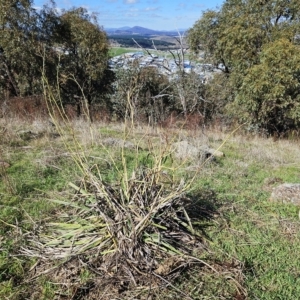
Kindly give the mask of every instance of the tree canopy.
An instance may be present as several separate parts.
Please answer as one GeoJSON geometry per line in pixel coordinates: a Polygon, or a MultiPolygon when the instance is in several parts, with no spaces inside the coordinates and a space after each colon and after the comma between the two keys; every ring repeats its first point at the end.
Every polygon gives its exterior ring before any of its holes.
{"type": "Polygon", "coordinates": [[[216,65],[223,64],[223,70],[228,76],[223,77],[231,88],[231,92],[227,102],[235,116],[241,121],[247,121],[259,129],[265,130],[269,133],[280,132],[295,128],[300,124],[300,92],[299,88],[300,80],[299,73],[300,45],[300,2],[296,0],[227,0],[220,9],[206,11],[189,32],[189,42],[194,52],[204,51],[206,59],[216,65]]]}
{"type": "Polygon", "coordinates": [[[66,99],[73,100],[84,96],[90,104],[100,99],[102,95],[109,91],[111,82],[113,79],[113,74],[108,70],[109,48],[106,34],[99,26],[95,17],[88,14],[85,8],[76,8],[71,10],[63,12],[60,16],[59,23],[56,29],[56,45],[60,46],[61,53],[59,59],[59,70],[62,79],[60,84],[66,99]]]}
{"type": "Polygon", "coordinates": [[[107,84],[112,77],[108,69],[108,42],[105,32],[97,23],[97,19],[83,8],[75,8],[59,13],[53,1],[39,10],[33,9],[33,0],[0,0],[0,92],[1,96],[24,96],[42,93],[43,86],[41,81],[43,69],[50,85],[56,85],[59,81],[59,87],[63,100],[69,102],[75,102],[84,94],[90,103],[99,100],[108,90],[107,84]]]}
{"type": "Polygon", "coordinates": [[[37,38],[37,15],[35,11],[32,7],[32,0],[0,0],[0,24],[1,28],[0,33],[0,78],[1,92],[6,91],[12,95],[18,96],[26,94],[31,90],[31,92],[35,92],[35,76],[38,68],[37,63],[38,58],[35,54],[37,38]]]}

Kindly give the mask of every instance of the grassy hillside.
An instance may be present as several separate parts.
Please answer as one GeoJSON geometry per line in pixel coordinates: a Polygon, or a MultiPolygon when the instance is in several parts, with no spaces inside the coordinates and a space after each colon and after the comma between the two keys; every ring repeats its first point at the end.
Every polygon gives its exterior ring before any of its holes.
{"type": "MultiPolygon", "coordinates": [[[[216,129],[201,131],[187,131],[180,128],[161,129],[138,126],[124,128],[124,124],[109,124],[95,123],[91,125],[83,121],[75,121],[66,129],[62,123],[57,129],[47,121],[37,120],[31,123],[20,120],[1,118],[0,160],[9,164],[9,166],[0,165],[0,299],[270,299],[293,299],[300,294],[299,259],[300,239],[299,208],[291,205],[277,204],[268,201],[272,188],[281,182],[300,182],[300,154],[298,141],[264,139],[254,136],[248,136],[239,132],[232,134],[216,129]],[[182,264],[164,279],[164,270],[155,281],[148,279],[147,274],[140,274],[140,279],[129,285],[120,278],[108,280],[101,275],[104,271],[97,268],[98,264],[90,265],[84,256],[79,255],[72,259],[49,259],[45,251],[37,258],[39,245],[35,242],[35,234],[42,232],[47,239],[51,233],[49,225],[67,220],[71,214],[80,213],[68,203],[77,203],[78,198],[86,199],[83,190],[89,190],[87,180],[85,188],[77,190],[84,177],[76,162],[84,160],[91,172],[100,172],[102,180],[113,188],[116,182],[123,182],[126,174],[132,176],[136,166],[153,169],[157,157],[162,154],[164,149],[171,149],[171,143],[185,139],[195,145],[207,144],[216,149],[226,140],[221,150],[226,155],[201,165],[190,159],[178,160],[169,151],[162,161],[162,176],[165,190],[176,189],[182,182],[189,183],[186,194],[192,202],[189,213],[195,229],[201,237],[201,242],[192,246],[193,255],[199,260],[182,264]],[[125,139],[139,146],[135,150],[107,142],[108,138],[125,139]],[[125,160],[127,173],[119,175],[125,160]],[[63,137],[58,134],[59,127],[63,129],[63,137]]],[[[160,265],[167,270],[170,260],[163,258],[160,265]]],[[[73,236],[74,248],[79,233],[73,236]]],[[[116,270],[108,269],[105,273],[112,274],[116,270]]],[[[49,244],[42,249],[52,249],[49,244]]],[[[90,224],[94,224],[90,217],[90,224]]]]}
{"type": "Polygon", "coordinates": [[[126,48],[118,47],[114,47],[112,48],[111,48],[109,53],[112,57],[121,55],[127,53],[135,52],[138,51],[132,48],[126,48]]]}

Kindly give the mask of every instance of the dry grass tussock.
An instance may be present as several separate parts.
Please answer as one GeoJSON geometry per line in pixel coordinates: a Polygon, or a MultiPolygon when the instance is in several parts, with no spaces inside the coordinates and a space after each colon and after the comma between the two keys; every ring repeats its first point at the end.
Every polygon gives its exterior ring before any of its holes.
{"type": "Polygon", "coordinates": [[[238,142],[241,147],[241,152],[242,150],[246,154],[245,159],[250,162],[253,161],[264,164],[267,164],[274,167],[277,167],[281,165],[294,165],[296,161],[300,161],[299,141],[280,140],[275,141],[271,138],[267,139],[258,137],[254,137],[246,143],[243,142],[243,138],[241,136],[237,138],[236,137],[235,142],[238,142]]]}
{"type": "MultiPolygon", "coordinates": [[[[246,134],[241,130],[232,135],[222,149],[226,153],[233,146],[237,153],[241,153],[243,157],[244,162],[249,164],[253,162],[267,164],[274,167],[282,165],[293,165],[300,160],[300,156],[299,147],[300,143],[299,139],[290,140],[286,139],[279,139],[275,140],[272,138],[266,138],[251,134],[246,134]]],[[[228,132],[213,128],[215,129],[205,131],[208,137],[211,144],[216,147],[219,146],[221,141],[224,141],[228,136],[228,132]]]]}
{"type": "MultiPolygon", "coordinates": [[[[27,246],[22,247],[22,255],[37,258],[39,263],[32,268],[36,272],[29,280],[34,280],[41,275],[65,272],[72,264],[75,278],[82,268],[87,268],[90,273],[100,275],[103,280],[112,282],[121,290],[130,286],[147,286],[161,282],[171,284],[170,280],[176,278],[182,270],[193,264],[199,264],[214,270],[209,264],[194,256],[195,251],[205,251],[202,234],[193,226],[193,219],[189,217],[188,208],[193,204],[187,193],[191,183],[177,177],[178,166],[174,166],[167,160],[170,156],[170,144],[174,139],[169,132],[155,131],[150,128],[135,127],[131,124],[106,126],[98,123],[93,124],[82,120],[71,121],[66,118],[61,122],[53,118],[51,122],[45,123],[38,119],[29,125],[32,131],[43,132],[57,132],[60,137],[54,141],[43,137],[43,141],[48,147],[44,152],[44,159],[38,162],[50,165],[54,163],[53,157],[62,154],[60,150],[55,150],[55,146],[60,147],[68,154],[73,164],[81,174],[81,179],[68,183],[71,193],[68,197],[57,195],[51,201],[61,206],[56,215],[38,223],[31,223],[35,230],[26,234],[27,246]],[[145,137],[146,156],[138,146],[129,156],[122,145],[117,157],[102,142],[103,138],[116,132],[120,132],[120,137],[124,140],[130,140],[135,144],[141,144],[145,137]],[[109,182],[98,164],[90,162],[90,150],[95,147],[100,149],[99,154],[109,162],[109,169],[115,180],[109,182]],[[154,145],[159,145],[159,150],[153,151],[154,145]],[[53,154],[49,153],[51,142],[53,154]],[[144,162],[139,161],[142,155],[144,162]]],[[[32,147],[36,147],[38,138],[30,142],[32,147]]],[[[19,127],[10,127],[11,132],[18,132],[19,127]]],[[[177,131],[176,136],[183,133],[177,131]]]]}

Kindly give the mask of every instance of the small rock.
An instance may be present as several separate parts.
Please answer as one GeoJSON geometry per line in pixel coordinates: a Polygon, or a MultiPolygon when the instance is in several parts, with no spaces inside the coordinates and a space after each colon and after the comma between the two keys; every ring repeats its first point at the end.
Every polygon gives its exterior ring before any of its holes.
{"type": "Polygon", "coordinates": [[[19,135],[22,140],[27,141],[41,137],[41,134],[33,132],[29,130],[22,130],[18,132],[19,135]]]}
{"type": "Polygon", "coordinates": [[[172,144],[172,149],[174,152],[174,156],[178,159],[195,159],[199,157],[201,152],[198,148],[190,144],[186,141],[180,141],[182,142],[177,142],[172,144]]]}
{"type": "Polygon", "coordinates": [[[4,161],[0,161],[0,169],[2,169],[10,167],[10,164],[4,161]]]}
{"type": "Polygon", "coordinates": [[[245,169],[249,167],[249,164],[243,161],[237,160],[236,159],[234,163],[240,168],[244,168],[245,169]]]}
{"type": "Polygon", "coordinates": [[[209,147],[208,145],[203,145],[199,147],[192,145],[187,141],[183,141],[172,144],[172,149],[174,153],[174,156],[179,159],[198,159],[202,162],[209,158],[219,157],[223,157],[224,153],[222,152],[209,147]]]}
{"type": "Polygon", "coordinates": [[[300,205],[300,184],[284,183],[274,188],[271,194],[270,201],[282,203],[288,203],[296,205],[300,205]]]}

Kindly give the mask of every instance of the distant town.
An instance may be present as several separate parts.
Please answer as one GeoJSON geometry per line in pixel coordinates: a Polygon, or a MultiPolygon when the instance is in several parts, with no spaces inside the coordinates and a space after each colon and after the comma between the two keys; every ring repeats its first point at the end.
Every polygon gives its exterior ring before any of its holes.
{"type": "Polygon", "coordinates": [[[105,29],[112,45],[116,47],[135,47],[139,46],[145,50],[141,51],[131,52],[115,56],[109,60],[109,65],[112,70],[116,70],[119,68],[129,68],[134,62],[140,67],[150,67],[155,68],[162,74],[166,75],[171,79],[176,78],[176,73],[181,70],[187,73],[191,73],[192,71],[199,75],[203,83],[207,82],[212,77],[214,73],[222,71],[223,67],[221,64],[217,68],[211,64],[198,62],[204,59],[204,53],[201,53],[197,62],[188,59],[182,58],[181,47],[183,47],[184,55],[185,57],[189,58],[189,52],[187,44],[185,40],[185,32],[188,30],[180,29],[181,30],[163,31],[153,30],[137,26],[132,27],[124,26],[126,27],[114,28],[109,28],[105,29]]]}
{"type": "Polygon", "coordinates": [[[201,79],[204,84],[212,77],[214,73],[222,71],[223,65],[216,67],[211,64],[196,62],[191,61],[186,59],[182,60],[178,54],[178,50],[170,50],[172,51],[157,51],[160,55],[148,52],[148,53],[141,51],[127,53],[120,55],[114,57],[109,60],[109,67],[115,71],[120,68],[128,68],[134,64],[142,68],[145,67],[149,67],[156,68],[158,72],[165,75],[169,77],[169,79],[174,79],[181,70],[187,73],[195,72],[201,79]],[[170,52],[174,54],[175,59],[170,57],[170,52]]]}

